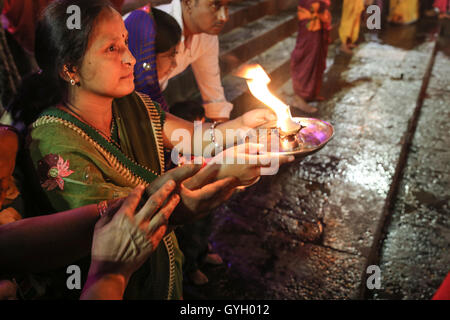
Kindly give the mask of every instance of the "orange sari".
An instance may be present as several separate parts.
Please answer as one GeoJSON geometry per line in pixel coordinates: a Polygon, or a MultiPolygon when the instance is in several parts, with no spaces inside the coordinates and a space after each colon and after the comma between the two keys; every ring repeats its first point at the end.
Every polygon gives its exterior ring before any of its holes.
{"type": "Polygon", "coordinates": [[[351,43],[355,43],[359,36],[361,18],[361,14],[364,9],[364,0],[344,0],[343,5],[342,17],[339,29],[339,35],[342,43],[346,44],[351,43]]]}

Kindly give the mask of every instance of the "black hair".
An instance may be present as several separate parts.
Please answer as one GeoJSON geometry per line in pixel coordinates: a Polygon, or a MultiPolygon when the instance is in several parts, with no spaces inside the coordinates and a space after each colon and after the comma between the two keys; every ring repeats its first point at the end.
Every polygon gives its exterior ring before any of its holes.
{"type": "Polygon", "coordinates": [[[172,105],[170,109],[170,113],[185,120],[193,122],[197,120],[201,120],[205,115],[205,111],[201,103],[197,101],[188,101],[178,102],[172,105]]]}
{"type": "Polygon", "coordinates": [[[169,51],[173,47],[179,43],[181,39],[181,35],[182,31],[177,21],[171,16],[165,12],[156,8],[152,8],[153,17],[155,18],[156,29],[155,50],[157,54],[169,51]]]}
{"type": "Polygon", "coordinates": [[[80,68],[87,48],[90,36],[96,20],[104,8],[113,8],[110,2],[106,0],[55,0],[44,11],[40,19],[36,30],[35,57],[40,70],[28,76],[23,80],[16,96],[8,108],[15,123],[22,123],[27,126],[34,122],[41,112],[51,106],[61,103],[67,98],[68,84],[60,75],[63,68],[66,64],[70,72],[75,67],[80,68]],[[79,6],[81,29],[69,28],[68,23],[69,14],[67,9],[73,5],[79,6]]]}

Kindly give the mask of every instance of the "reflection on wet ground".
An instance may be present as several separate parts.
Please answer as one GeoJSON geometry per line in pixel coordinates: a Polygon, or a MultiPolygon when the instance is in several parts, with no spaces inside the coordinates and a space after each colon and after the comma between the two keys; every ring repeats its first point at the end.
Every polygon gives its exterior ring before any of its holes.
{"type": "Polygon", "coordinates": [[[383,277],[387,280],[382,291],[373,293],[373,297],[377,299],[430,299],[449,270],[450,260],[450,154],[449,150],[450,140],[449,134],[450,130],[450,80],[448,76],[450,72],[450,56],[446,55],[450,48],[450,38],[442,37],[438,44],[439,48],[419,120],[399,189],[397,200],[394,204],[392,219],[386,231],[385,240],[381,249],[381,257],[380,266],[384,273],[383,277]]]}
{"type": "MultiPolygon", "coordinates": [[[[395,172],[408,122],[414,111],[428,62],[435,43],[434,24],[427,22],[423,26],[389,27],[380,34],[365,34],[365,38],[352,57],[338,53],[336,44],[330,47],[328,59],[330,63],[326,74],[323,94],[328,99],[320,104],[317,117],[331,123],[335,130],[335,137],[326,147],[316,154],[281,168],[277,175],[263,177],[259,183],[236,195],[225,205],[217,210],[212,238],[215,250],[220,253],[226,262],[224,266],[204,269],[211,281],[207,286],[195,288],[187,285],[186,298],[231,299],[286,299],[361,298],[361,283],[383,216],[383,212],[395,172]]],[[[431,170],[432,175],[423,174],[420,178],[406,174],[401,188],[411,187],[410,196],[423,202],[431,211],[422,219],[430,219],[448,231],[448,188],[443,188],[439,177],[449,180],[448,162],[438,153],[434,158],[423,145],[437,146],[431,136],[437,132],[430,126],[421,126],[412,149],[417,148],[416,162],[408,164],[408,170],[414,171],[420,164],[423,172],[431,170]],[[412,188],[420,179],[437,187],[430,189],[412,188]],[[436,211],[447,213],[440,218],[433,217],[436,211]],[[443,198],[436,192],[440,187],[444,193],[443,198]],[[430,160],[438,169],[430,169],[430,160]]],[[[442,97],[440,92],[430,104],[440,104],[440,111],[448,117],[448,91],[442,97]]],[[[277,93],[285,102],[293,95],[292,84],[288,82],[277,93]]],[[[401,201],[405,195],[400,192],[398,206],[414,213],[418,207],[414,202],[401,201]]],[[[381,268],[386,268],[397,259],[392,250],[384,253],[381,268]]],[[[430,88],[447,83],[448,73],[443,72],[430,82],[430,88]]],[[[439,119],[439,114],[425,113],[423,120],[439,119]]],[[[437,238],[428,237],[420,249],[437,238]]],[[[448,147],[449,140],[446,136],[440,143],[448,147]]],[[[448,131],[448,125],[445,121],[438,124],[448,131]]],[[[421,213],[425,208],[420,209],[414,219],[421,219],[421,213]]],[[[293,110],[293,116],[306,116],[297,111],[293,110]]],[[[397,238],[388,236],[385,247],[389,247],[388,240],[397,238]]],[[[394,269],[385,272],[390,275],[398,271],[394,269]]],[[[402,219],[393,217],[393,225],[402,219]]],[[[448,257],[444,253],[441,267],[448,257]]],[[[402,239],[394,245],[402,246],[402,239]]],[[[394,234],[403,232],[394,228],[394,234]]]]}

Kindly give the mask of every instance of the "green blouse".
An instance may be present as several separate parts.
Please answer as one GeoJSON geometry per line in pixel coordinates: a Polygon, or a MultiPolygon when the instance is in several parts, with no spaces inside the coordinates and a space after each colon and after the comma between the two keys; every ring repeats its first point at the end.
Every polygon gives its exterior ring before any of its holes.
{"type": "MultiPolygon", "coordinates": [[[[113,105],[114,122],[111,141],[105,138],[93,128],[68,113],[54,107],[45,110],[34,123],[31,133],[30,154],[42,188],[55,211],[63,211],[110,199],[125,197],[139,184],[147,185],[164,172],[164,160],[162,134],[165,114],[148,96],[136,92],[123,98],[114,100],[113,105]]],[[[182,271],[183,255],[179,248],[174,232],[167,235],[149,259],[131,278],[125,294],[125,298],[134,299],[180,299],[182,295],[182,271]]]]}

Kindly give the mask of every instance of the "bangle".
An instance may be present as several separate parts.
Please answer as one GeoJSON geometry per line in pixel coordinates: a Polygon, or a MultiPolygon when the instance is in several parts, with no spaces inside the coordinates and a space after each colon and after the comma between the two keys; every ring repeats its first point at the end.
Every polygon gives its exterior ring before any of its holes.
{"type": "Polygon", "coordinates": [[[106,200],[102,201],[97,204],[98,215],[99,213],[100,218],[106,213],[108,208],[108,204],[106,200]]]}
{"type": "Polygon", "coordinates": [[[214,121],[211,126],[210,131],[211,140],[217,150],[220,147],[216,140],[215,131],[215,127],[220,123],[216,121],[214,121]]]}

